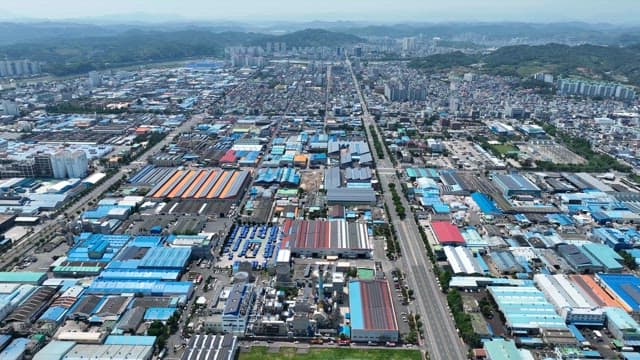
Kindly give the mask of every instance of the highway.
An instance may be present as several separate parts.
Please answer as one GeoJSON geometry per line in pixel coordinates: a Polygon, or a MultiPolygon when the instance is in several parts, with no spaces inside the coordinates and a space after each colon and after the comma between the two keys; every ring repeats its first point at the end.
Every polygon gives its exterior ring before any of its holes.
{"type": "MultiPolygon", "coordinates": [[[[401,189],[400,183],[385,147],[383,147],[384,159],[379,159],[376,151],[372,151],[377,167],[378,176],[384,192],[384,198],[390,212],[390,222],[394,224],[399,240],[402,255],[398,261],[401,268],[406,274],[408,284],[414,291],[416,312],[420,314],[424,324],[425,344],[420,344],[421,348],[428,352],[430,359],[441,359],[446,360],[467,358],[467,348],[460,338],[444,296],[438,284],[425,248],[419,233],[418,227],[413,216],[409,216],[404,220],[400,220],[396,212],[389,187],[390,182],[396,185],[396,189],[401,189]]],[[[377,126],[369,112],[368,107],[354,72],[350,61],[346,59],[353,81],[358,93],[363,113],[363,122],[370,144],[374,143],[369,129],[369,125],[377,126]]],[[[410,207],[404,196],[400,196],[403,206],[409,211],[410,207]]]]}

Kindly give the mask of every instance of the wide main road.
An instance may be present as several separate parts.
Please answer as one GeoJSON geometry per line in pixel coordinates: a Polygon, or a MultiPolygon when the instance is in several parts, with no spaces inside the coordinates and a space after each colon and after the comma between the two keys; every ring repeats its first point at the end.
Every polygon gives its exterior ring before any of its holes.
{"type": "MultiPolygon", "coordinates": [[[[445,298],[438,285],[430,261],[426,255],[426,250],[419,234],[418,226],[412,216],[408,216],[405,220],[401,220],[396,213],[389,188],[389,184],[394,183],[397,189],[401,189],[399,180],[389,159],[391,158],[383,146],[384,159],[379,159],[376,151],[372,151],[377,165],[379,180],[383,188],[385,202],[389,208],[391,217],[389,221],[393,223],[398,235],[402,254],[400,258],[400,264],[407,276],[408,285],[414,290],[416,311],[420,313],[425,325],[425,343],[422,347],[429,353],[430,359],[441,359],[446,360],[467,358],[467,349],[458,334],[445,298]]],[[[349,60],[345,61],[350,71],[362,106],[364,126],[370,143],[373,144],[372,135],[368,126],[373,125],[377,128],[368,110],[367,104],[349,60]]],[[[406,209],[411,209],[405,198],[401,196],[402,204],[406,209]]]]}

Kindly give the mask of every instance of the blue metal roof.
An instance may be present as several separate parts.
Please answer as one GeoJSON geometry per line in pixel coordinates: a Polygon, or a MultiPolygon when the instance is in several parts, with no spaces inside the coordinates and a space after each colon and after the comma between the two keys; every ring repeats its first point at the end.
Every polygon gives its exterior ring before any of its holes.
{"type": "Polygon", "coordinates": [[[182,247],[174,248],[165,247],[163,248],[153,248],[149,249],[141,261],[139,265],[140,268],[176,268],[180,269],[184,268],[190,257],[191,253],[191,248],[182,247]]]}
{"type": "Polygon", "coordinates": [[[144,346],[152,346],[155,344],[156,338],[155,336],[139,336],[117,335],[111,335],[106,338],[104,345],[126,345],[137,346],[135,345],[144,346]]]}
{"type": "Polygon", "coordinates": [[[152,321],[155,320],[166,321],[175,313],[176,309],[174,308],[168,308],[152,307],[146,309],[144,316],[144,320],[148,320],[152,321]]]}
{"type": "Polygon", "coordinates": [[[0,359],[5,360],[18,360],[22,358],[26,350],[27,344],[29,344],[30,340],[26,338],[17,338],[10,343],[0,354],[0,359]]]}
{"type": "Polygon", "coordinates": [[[354,281],[349,283],[349,304],[351,319],[351,328],[358,329],[364,329],[364,320],[362,308],[362,302],[361,295],[360,282],[354,281]]]}

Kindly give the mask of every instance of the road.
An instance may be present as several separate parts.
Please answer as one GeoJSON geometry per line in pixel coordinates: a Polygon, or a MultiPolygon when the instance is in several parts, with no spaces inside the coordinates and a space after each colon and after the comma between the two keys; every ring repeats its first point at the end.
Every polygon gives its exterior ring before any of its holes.
{"type": "MultiPolygon", "coordinates": [[[[400,183],[385,147],[383,147],[384,159],[379,159],[376,151],[372,152],[376,161],[379,180],[383,188],[385,201],[390,211],[390,222],[394,224],[399,240],[402,255],[398,261],[406,275],[408,284],[414,291],[416,312],[420,314],[424,324],[425,342],[420,347],[428,352],[431,359],[467,359],[467,348],[459,336],[445,298],[438,284],[419,232],[418,226],[412,216],[408,216],[405,220],[401,220],[396,213],[389,187],[391,183],[395,184],[396,189],[401,189],[400,183]]],[[[368,110],[367,104],[348,58],[346,62],[350,71],[362,106],[364,126],[370,143],[374,143],[369,128],[370,124],[378,128],[368,110]]],[[[401,196],[402,205],[407,209],[412,209],[405,198],[401,196]]]]}

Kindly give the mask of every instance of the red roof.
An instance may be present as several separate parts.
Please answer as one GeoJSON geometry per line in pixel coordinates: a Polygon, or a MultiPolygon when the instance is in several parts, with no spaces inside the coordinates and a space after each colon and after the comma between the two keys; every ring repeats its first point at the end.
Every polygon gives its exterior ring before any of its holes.
{"type": "Polygon", "coordinates": [[[431,226],[436,237],[440,244],[464,244],[465,242],[463,237],[458,228],[453,224],[449,222],[443,221],[439,221],[435,222],[431,222],[431,226]]]}
{"type": "Polygon", "coordinates": [[[235,163],[237,159],[237,158],[235,155],[235,151],[230,149],[225,154],[219,161],[221,163],[235,163]]]}

